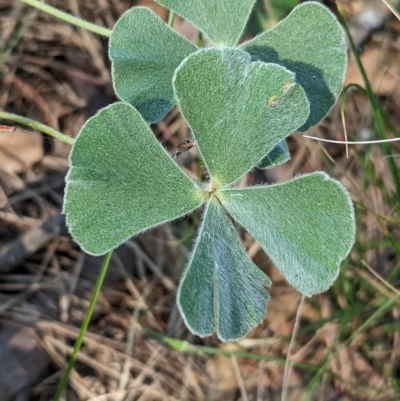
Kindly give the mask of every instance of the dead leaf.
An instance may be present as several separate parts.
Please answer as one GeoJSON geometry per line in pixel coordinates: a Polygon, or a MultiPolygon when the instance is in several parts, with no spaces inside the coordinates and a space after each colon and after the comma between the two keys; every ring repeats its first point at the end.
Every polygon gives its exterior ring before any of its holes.
{"type": "MultiPolygon", "coordinates": [[[[234,396],[238,388],[238,385],[234,369],[230,358],[222,355],[217,355],[214,357],[209,359],[205,364],[205,368],[206,374],[200,378],[200,382],[207,399],[211,399],[217,401],[224,401],[235,400],[234,396]]],[[[237,347],[233,344],[227,344],[221,348],[237,347]]]]}
{"type": "MultiPolygon", "coordinates": [[[[266,316],[267,327],[274,333],[274,336],[286,336],[292,334],[295,318],[301,299],[301,294],[281,279],[278,270],[274,268],[269,271],[268,274],[274,284],[270,289],[270,298],[268,302],[268,312],[266,316]]],[[[319,313],[307,302],[305,302],[301,314],[302,318],[306,318],[310,321],[314,321],[320,318],[319,313]]]]}
{"type": "MultiPolygon", "coordinates": [[[[399,106],[400,104],[400,91],[396,90],[396,85],[399,81],[400,74],[398,64],[400,56],[399,52],[392,49],[382,49],[383,46],[373,45],[367,47],[361,56],[361,60],[369,80],[372,86],[374,93],[380,96],[391,96],[399,106]]],[[[355,83],[365,87],[363,80],[357,65],[356,61],[354,57],[350,60],[345,81],[345,86],[351,83],[355,83]]]]}
{"type": "Polygon", "coordinates": [[[8,173],[19,173],[31,169],[34,164],[41,160],[43,153],[43,147],[42,145],[43,139],[42,135],[36,132],[28,132],[18,128],[13,132],[0,132],[0,169],[8,173]]]}

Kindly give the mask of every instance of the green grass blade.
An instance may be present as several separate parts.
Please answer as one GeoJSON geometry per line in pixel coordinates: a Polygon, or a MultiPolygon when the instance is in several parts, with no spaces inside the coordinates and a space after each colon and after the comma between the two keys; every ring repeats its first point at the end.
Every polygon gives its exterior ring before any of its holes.
{"type": "Polygon", "coordinates": [[[45,4],[38,0],[19,0],[29,5],[47,13],[71,24],[81,27],[98,34],[104,36],[109,37],[112,31],[107,28],[99,26],[95,24],[69,14],[49,5],[45,4]]]}
{"type": "MultiPolygon", "coordinates": [[[[359,53],[351,35],[343,14],[339,11],[339,16],[349,40],[350,45],[363,79],[366,91],[372,107],[375,120],[379,135],[381,139],[387,139],[384,123],[384,114],[380,105],[376,97],[373,92],[372,88],[361,60],[359,53]]],[[[389,166],[396,189],[398,202],[400,202],[400,177],[399,172],[394,160],[391,148],[389,143],[383,143],[382,147],[387,157],[389,166]]]]}
{"type": "Polygon", "coordinates": [[[396,302],[400,299],[400,294],[397,294],[387,300],[380,307],[356,330],[352,334],[346,341],[343,345],[347,346],[360,334],[364,332],[374,323],[385,313],[394,306],[396,302]]]}
{"type": "MultiPolygon", "coordinates": [[[[229,357],[234,356],[251,360],[275,362],[281,365],[285,365],[286,359],[284,358],[261,354],[253,352],[241,351],[220,348],[207,346],[200,346],[191,344],[184,340],[169,337],[142,326],[145,331],[156,337],[173,349],[183,353],[202,355],[221,355],[229,357]]],[[[317,365],[304,362],[293,362],[295,367],[311,372],[316,372],[318,368],[317,365]]]]}
{"type": "Polygon", "coordinates": [[[332,360],[340,351],[344,347],[348,347],[351,342],[360,334],[364,332],[374,323],[380,318],[400,299],[400,295],[395,295],[387,300],[374,312],[371,315],[358,329],[354,331],[350,337],[343,343],[338,347],[335,345],[329,350],[323,363],[321,364],[319,369],[307,386],[308,390],[307,397],[305,401],[309,401],[313,400],[314,395],[322,378],[332,360]],[[332,352],[334,348],[335,352],[332,352]]]}
{"type": "Polygon", "coordinates": [[[15,122],[19,124],[31,127],[54,138],[69,144],[72,145],[74,142],[74,138],[68,136],[48,126],[34,120],[14,114],[3,111],[0,110],[0,119],[4,119],[6,120],[15,122]]]}
{"type": "Polygon", "coordinates": [[[170,11],[169,13],[167,25],[172,28],[175,16],[175,12],[174,11],[170,11]]]}
{"type": "Polygon", "coordinates": [[[79,334],[75,344],[73,352],[69,361],[67,369],[63,376],[58,388],[55,396],[53,401],[59,401],[62,394],[68,383],[69,377],[72,370],[74,366],[78,353],[80,349],[89,324],[105,277],[112,255],[113,251],[111,251],[105,255],[95,287],[91,298],[90,303],[83,322],[81,326],[79,334]]]}

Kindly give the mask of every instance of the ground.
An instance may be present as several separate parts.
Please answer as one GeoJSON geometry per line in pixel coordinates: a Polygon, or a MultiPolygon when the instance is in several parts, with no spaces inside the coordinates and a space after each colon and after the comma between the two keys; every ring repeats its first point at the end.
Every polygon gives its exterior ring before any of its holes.
{"type": "MultiPolygon", "coordinates": [[[[347,158],[345,145],[318,142],[295,134],[288,140],[293,160],[282,166],[263,172],[252,172],[243,179],[248,183],[284,181],[300,173],[323,170],[341,181],[351,194],[357,216],[357,240],[352,252],[342,266],[339,278],[329,292],[305,300],[285,282],[254,240],[246,232],[241,232],[244,245],[253,261],[269,275],[273,283],[265,322],[236,344],[223,344],[215,338],[198,339],[187,331],[176,306],[176,288],[189,254],[198,216],[163,226],[132,239],[115,254],[67,390],[64,400],[324,400],[362,400],[387,401],[400,399],[400,292],[400,265],[399,194],[394,183],[400,160],[400,143],[391,141],[389,151],[379,144],[350,146],[347,158]],[[293,365],[285,363],[288,352],[293,365]]],[[[3,119],[0,124],[15,127],[16,131],[0,131],[0,401],[18,400],[45,401],[53,398],[78,333],[100,268],[101,260],[84,254],[69,236],[61,211],[70,146],[3,119]]],[[[116,100],[112,89],[106,39],[66,23],[14,0],[1,0],[0,10],[0,109],[34,119],[73,137],[77,135],[83,123],[100,108],[116,100]]],[[[388,137],[398,137],[400,124],[400,52],[399,41],[400,23],[381,0],[339,2],[361,54],[361,58],[376,95],[385,112],[388,137]],[[376,23],[371,30],[368,20],[371,14],[376,23]]],[[[50,4],[110,29],[123,11],[135,4],[150,6],[166,21],[168,12],[151,1],[93,0],[84,2],[51,0],[50,4]]],[[[350,141],[380,139],[375,127],[373,110],[366,95],[353,88],[349,90],[345,104],[345,116],[350,141]]],[[[154,133],[172,156],[189,137],[188,128],[175,108],[164,120],[152,126],[154,133]]],[[[328,117],[306,134],[326,139],[343,140],[343,127],[338,103],[328,117]]],[[[176,161],[189,170],[197,172],[197,151],[194,147],[178,156],[176,161]]],[[[350,54],[346,84],[355,83],[365,86],[354,57],[350,54]]],[[[193,40],[198,32],[177,18],[174,27],[193,40]]],[[[324,2],[336,13],[334,1],[324,2]]],[[[271,11],[274,2],[265,1],[271,11]]]]}

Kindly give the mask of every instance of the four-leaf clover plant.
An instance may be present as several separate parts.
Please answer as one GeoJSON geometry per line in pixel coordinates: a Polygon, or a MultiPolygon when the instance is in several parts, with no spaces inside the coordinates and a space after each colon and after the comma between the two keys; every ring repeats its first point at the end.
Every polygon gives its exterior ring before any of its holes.
{"type": "Polygon", "coordinates": [[[147,8],[136,7],[126,12],[115,25],[110,40],[110,53],[115,91],[122,101],[102,109],[84,125],[72,148],[65,196],[64,211],[71,234],[86,252],[95,255],[105,254],[135,235],[155,226],[185,216],[201,206],[203,217],[189,262],[183,274],[178,293],[178,304],[188,328],[201,337],[216,332],[222,341],[238,340],[265,317],[270,280],[249,258],[236,231],[233,220],[245,228],[259,243],[291,285],[307,296],[326,291],[338,276],[340,263],[348,254],[354,241],[355,228],[353,207],[348,193],[340,183],[321,172],[303,175],[279,184],[238,188],[234,184],[254,167],[267,168],[291,159],[285,140],[294,130],[304,131],[325,117],[335,102],[342,88],[347,59],[342,29],[331,12],[319,3],[303,3],[276,27],[241,45],[237,45],[255,0],[199,0],[195,2],[176,0],[156,0],[161,4],[187,19],[205,33],[216,47],[209,49],[199,49],[169,27],[147,8]],[[148,124],[162,119],[174,105],[178,106],[192,133],[209,176],[208,182],[195,182],[184,173],[155,138],[148,124]]]}

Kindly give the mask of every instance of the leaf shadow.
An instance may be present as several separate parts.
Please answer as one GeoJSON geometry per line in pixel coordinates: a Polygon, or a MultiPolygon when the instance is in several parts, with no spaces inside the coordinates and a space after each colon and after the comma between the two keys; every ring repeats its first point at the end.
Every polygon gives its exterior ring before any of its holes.
{"type": "Polygon", "coordinates": [[[303,132],[319,122],[328,114],[336,100],[336,98],[332,93],[327,83],[322,70],[310,64],[298,61],[284,59],[280,59],[279,54],[274,48],[267,46],[250,46],[245,49],[250,55],[253,62],[260,61],[267,63],[274,63],[282,66],[295,73],[297,82],[303,87],[310,104],[310,114],[306,122],[298,130],[303,132]]]}
{"type": "Polygon", "coordinates": [[[167,99],[158,98],[154,98],[146,101],[140,102],[140,104],[137,100],[135,106],[146,122],[155,123],[163,119],[175,105],[174,103],[167,99]]]}

